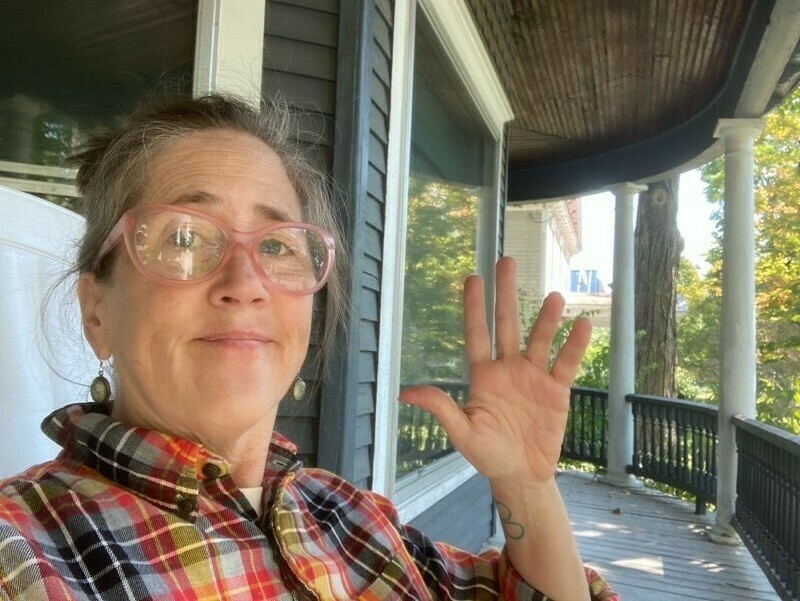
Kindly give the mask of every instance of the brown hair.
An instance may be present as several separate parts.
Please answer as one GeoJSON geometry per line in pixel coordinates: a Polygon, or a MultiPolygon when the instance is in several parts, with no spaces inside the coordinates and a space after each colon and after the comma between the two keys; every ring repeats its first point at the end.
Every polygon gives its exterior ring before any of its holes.
{"type": "Polygon", "coordinates": [[[199,98],[162,101],[149,104],[135,113],[123,127],[116,131],[98,135],[91,139],[86,150],[74,157],[78,164],[77,187],[83,198],[86,232],[81,242],[74,271],[81,273],[93,273],[100,280],[107,279],[112,272],[115,252],[99,259],[99,250],[109,232],[125,212],[139,203],[149,172],[149,166],[170,142],[194,132],[216,129],[227,129],[252,135],[271,148],[279,157],[300,200],[304,220],[328,230],[333,235],[336,245],[336,264],[325,289],[325,325],[321,332],[316,326],[315,331],[322,338],[317,341],[323,350],[331,346],[336,326],[346,311],[347,304],[343,276],[346,270],[346,254],[343,250],[341,233],[332,208],[332,187],[326,174],[315,167],[301,152],[298,144],[299,134],[294,116],[286,103],[279,99],[263,100],[259,111],[240,98],[228,95],[211,94],[199,98]]]}

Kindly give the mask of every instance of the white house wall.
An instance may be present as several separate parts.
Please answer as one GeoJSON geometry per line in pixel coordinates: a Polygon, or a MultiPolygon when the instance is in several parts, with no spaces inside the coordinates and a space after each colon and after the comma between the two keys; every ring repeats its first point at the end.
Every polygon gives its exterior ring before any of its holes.
{"type": "Polygon", "coordinates": [[[569,265],[568,254],[564,247],[564,237],[560,231],[559,223],[554,217],[554,205],[533,205],[521,207],[508,207],[506,214],[504,238],[505,254],[516,258],[518,269],[518,288],[522,298],[536,307],[549,291],[567,292],[569,288],[569,265]]]}

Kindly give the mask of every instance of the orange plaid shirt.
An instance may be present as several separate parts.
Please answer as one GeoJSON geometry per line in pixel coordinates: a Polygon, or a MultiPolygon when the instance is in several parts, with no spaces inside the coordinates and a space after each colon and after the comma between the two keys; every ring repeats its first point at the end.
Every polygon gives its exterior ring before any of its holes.
{"type": "MultiPolygon", "coordinates": [[[[80,404],[55,411],[43,424],[44,431],[64,448],[58,458],[0,483],[0,599],[147,599],[196,600],[307,599],[420,600],[547,599],[524,582],[499,550],[476,556],[427,539],[419,531],[400,525],[396,510],[386,498],[360,490],[330,472],[302,468],[293,446],[279,435],[274,436],[264,481],[263,512],[260,517],[231,479],[229,463],[196,443],[112,421],[103,405],[80,404]]],[[[597,574],[587,570],[595,601],[616,601],[618,597],[597,574]]]]}

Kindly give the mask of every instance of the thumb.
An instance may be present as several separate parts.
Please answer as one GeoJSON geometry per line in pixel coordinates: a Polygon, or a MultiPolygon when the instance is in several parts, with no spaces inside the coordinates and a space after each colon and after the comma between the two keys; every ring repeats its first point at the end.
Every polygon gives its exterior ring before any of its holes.
{"type": "Polygon", "coordinates": [[[454,399],[442,390],[434,386],[425,385],[407,387],[399,393],[399,400],[409,405],[415,406],[434,415],[444,429],[453,445],[457,448],[461,447],[461,442],[467,440],[469,429],[469,421],[454,399]]]}

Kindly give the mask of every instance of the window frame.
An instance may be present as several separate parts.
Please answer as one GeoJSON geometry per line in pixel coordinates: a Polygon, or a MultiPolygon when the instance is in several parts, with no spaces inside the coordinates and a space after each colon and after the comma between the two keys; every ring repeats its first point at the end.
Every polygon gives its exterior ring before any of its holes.
{"type": "MultiPolygon", "coordinates": [[[[193,69],[193,97],[213,92],[227,92],[239,95],[255,105],[260,103],[263,72],[263,61],[266,3],[262,0],[238,0],[234,3],[221,0],[197,0],[197,20],[195,30],[195,51],[193,69]]],[[[79,195],[75,184],[77,169],[28,163],[21,163],[3,160],[0,164],[0,185],[36,195],[53,195],[76,199],[79,195]],[[32,175],[43,179],[25,179],[19,175],[32,175]]]]}
{"type": "Polygon", "coordinates": [[[500,209],[504,158],[502,154],[505,124],[514,117],[511,107],[464,0],[418,0],[395,3],[390,127],[389,132],[386,213],[385,218],[380,333],[377,381],[375,450],[373,462],[373,490],[393,499],[403,521],[409,521],[458,488],[478,472],[457,451],[395,481],[400,366],[405,258],[407,199],[410,157],[412,89],[416,10],[421,9],[431,25],[447,58],[464,84],[495,143],[494,171],[495,179],[493,203],[486,203],[479,215],[479,223],[488,223],[491,227],[478,227],[477,258],[480,273],[485,274],[490,327],[493,331],[494,284],[493,263],[499,257],[500,209]]]}

